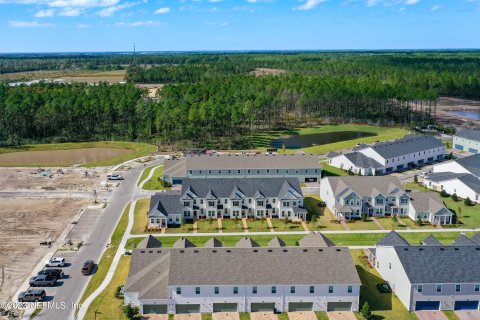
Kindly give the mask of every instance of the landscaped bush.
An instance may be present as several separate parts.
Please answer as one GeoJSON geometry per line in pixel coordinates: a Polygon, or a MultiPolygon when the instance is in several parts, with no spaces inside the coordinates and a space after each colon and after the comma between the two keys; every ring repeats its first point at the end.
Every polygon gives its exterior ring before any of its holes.
{"type": "Polygon", "coordinates": [[[115,292],[115,297],[119,299],[123,299],[124,298],[123,289],[123,285],[119,285],[121,286],[118,286],[115,292]]]}
{"type": "Polygon", "coordinates": [[[445,190],[443,190],[440,192],[440,196],[445,198],[450,196],[449,195],[445,190]]]}
{"type": "Polygon", "coordinates": [[[459,199],[456,193],[454,193],[451,195],[451,199],[456,202],[460,200],[459,199]]]}

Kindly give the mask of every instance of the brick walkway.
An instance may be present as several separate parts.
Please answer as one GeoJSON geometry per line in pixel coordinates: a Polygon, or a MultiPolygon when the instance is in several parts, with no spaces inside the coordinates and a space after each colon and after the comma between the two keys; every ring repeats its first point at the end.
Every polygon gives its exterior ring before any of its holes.
{"type": "Polygon", "coordinates": [[[274,232],[275,231],[272,224],[271,219],[272,218],[266,218],[266,219],[268,225],[268,229],[269,227],[270,232],[274,232]]]}
{"type": "Polygon", "coordinates": [[[223,232],[222,219],[218,218],[217,221],[217,228],[219,233],[221,234],[223,232]]]}
{"type": "Polygon", "coordinates": [[[193,231],[193,233],[197,233],[197,230],[198,226],[197,221],[195,221],[192,227],[193,231]]]}
{"type": "Polygon", "coordinates": [[[305,223],[306,222],[302,220],[301,222],[302,228],[303,226],[304,231],[309,231],[308,225],[305,223]]]}
{"type": "Polygon", "coordinates": [[[248,232],[248,227],[247,220],[246,218],[242,218],[242,220],[244,232],[248,232]]]}

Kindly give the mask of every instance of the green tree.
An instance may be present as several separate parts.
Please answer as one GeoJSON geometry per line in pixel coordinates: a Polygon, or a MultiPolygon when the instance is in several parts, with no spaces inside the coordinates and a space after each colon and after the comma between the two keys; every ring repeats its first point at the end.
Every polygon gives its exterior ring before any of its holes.
{"type": "Polygon", "coordinates": [[[369,304],[368,301],[365,301],[361,308],[360,313],[365,320],[367,320],[371,319],[372,315],[371,309],[369,304]]]}
{"type": "Polygon", "coordinates": [[[464,204],[467,206],[472,206],[473,204],[472,200],[468,197],[464,200],[464,204]]]}

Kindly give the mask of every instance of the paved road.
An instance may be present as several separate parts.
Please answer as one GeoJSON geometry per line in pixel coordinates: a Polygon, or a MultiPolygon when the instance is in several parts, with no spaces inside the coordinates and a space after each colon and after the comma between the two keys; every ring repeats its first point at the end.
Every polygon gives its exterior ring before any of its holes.
{"type": "MultiPolygon", "coordinates": [[[[125,178],[113,192],[108,200],[108,204],[106,208],[102,210],[97,218],[93,220],[95,224],[91,226],[91,232],[85,236],[85,242],[82,248],[78,252],[58,253],[56,255],[65,257],[70,266],[65,267],[65,272],[69,277],[61,282],[57,287],[46,289],[48,297],[47,301],[52,302],[53,307],[44,309],[40,314],[38,319],[53,320],[61,319],[66,320],[74,319],[74,303],[78,303],[88,282],[89,277],[81,275],[80,270],[84,261],[90,259],[98,262],[102,255],[103,251],[110,240],[111,235],[117,224],[127,204],[135,198],[137,189],[136,184],[138,179],[145,167],[142,165],[135,165],[130,171],[122,172],[122,174],[125,178]]],[[[149,163],[149,165],[156,165],[163,162],[163,158],[149,163]]]]}

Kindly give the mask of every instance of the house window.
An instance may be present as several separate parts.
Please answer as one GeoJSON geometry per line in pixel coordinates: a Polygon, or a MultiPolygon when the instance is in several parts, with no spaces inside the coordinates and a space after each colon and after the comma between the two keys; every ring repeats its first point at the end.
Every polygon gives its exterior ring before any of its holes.
{"type": "Polygon", "coordinates": [[[462,291],[461,290],[461,285],[457,284],[455,287],[455,291],[458,292],[462,291]]]}
{"type": "Polygon", "coordinates": [[[195,292],[198,296],[200,293],[200,287],[195,287],[195,292]]]}
{"type": "Polygon", "coordinates": [[[313,294],[315,292],[314,287],[315,286],[310,286],[309,291],[309,293],[313,294]]]}
{"type": "Polygon", "coordinates": [[[190,204],[187,200],[185,203],[184,201],[184,206],[188,207],[190,204]]]}
{"type": "Polygon", "coordinates": [[[200,199],[200,204],[203,204],[204,203],[203,199],[200,199]]]}
{"type": "Polygon", "coordinates": [[[238,287],[234,287],[233,290],[233,294],[238,294],[238,287]]]}
{"type": "Polygon", "coordinates": [[[480,292],[480,285],[478,284],[476,284],[474,288],[475,293],[476,292],[480,292]]]}
{"type": "Polygon", "coordinates": [[[334,292],[334,290],[333,286],[329,286],[328,289],[328,293],[330,293],[330,294],[334,292]]]}
{"type": "Polygon", "coordinates": [[[383,205],[384,203],[383,198],[377,198],[376,200],[376,204],[379,205],[383,205]]]}
{"type": "Polygon", "coordinates": [[[423,285],[417,285],[417,292],[422,293],[423,291],[423,285]]]}
{"type": "Polygon", "coordinates": [[[290,291],[290,293],[294,294],[295,292],[295,286],[291,286],[290,291]]]}
{"type": "Polygon", "coordinates": [[[271,287],[271,292],[272,294],[276,294],[276,287],[274,286],[271,287]]]}
{"type": "Polygon", "coordinates": [[[353,287],[352,286],[348,286],[347,288],[347,292],[350,293],[354,292],[353,291],[353,287]]]}
{"type": "Polygon", "coordinates": [[[441,293],[442,291],[442,285],[437,285],[436,287],[436,291],[437,293],[441,293]]]}
{"type": "Polygon", "coordinates": [[[219,287],[214,287],[214,294],[219,294],[219,287]]]}
{"type": "Polygon", "coordinates": [[[232,205],[235,206],[239,206],[239,201],[232,201],[232,205]]]}
{"type": "Polygon", "coordinates": [[[263,201],[257,201],[257,205],[259,206],[263,206],[263,201]]]}
{"type": "Polygon", "coordinates": [[[208,206],[212,207],[215,206],[215,202],[213,201],[208,201],[208,206]]]}
{"type": "Polygon", "coordinates": [[[408,199],[406,198],[402,198],[401,201],[402,206],[403,205],[407,205],[408,201],[408,199]]]}
{"type": "Polygon", "coordinates": [[[181,294],[181,287],[177,287],[176,290],[176,294],[181,294]]]}
{"type": "Polygon", "coordinates": [[[257,294],[257,287],[255,286],[256,287],[252,287],[252,294],[257,294]]]}

